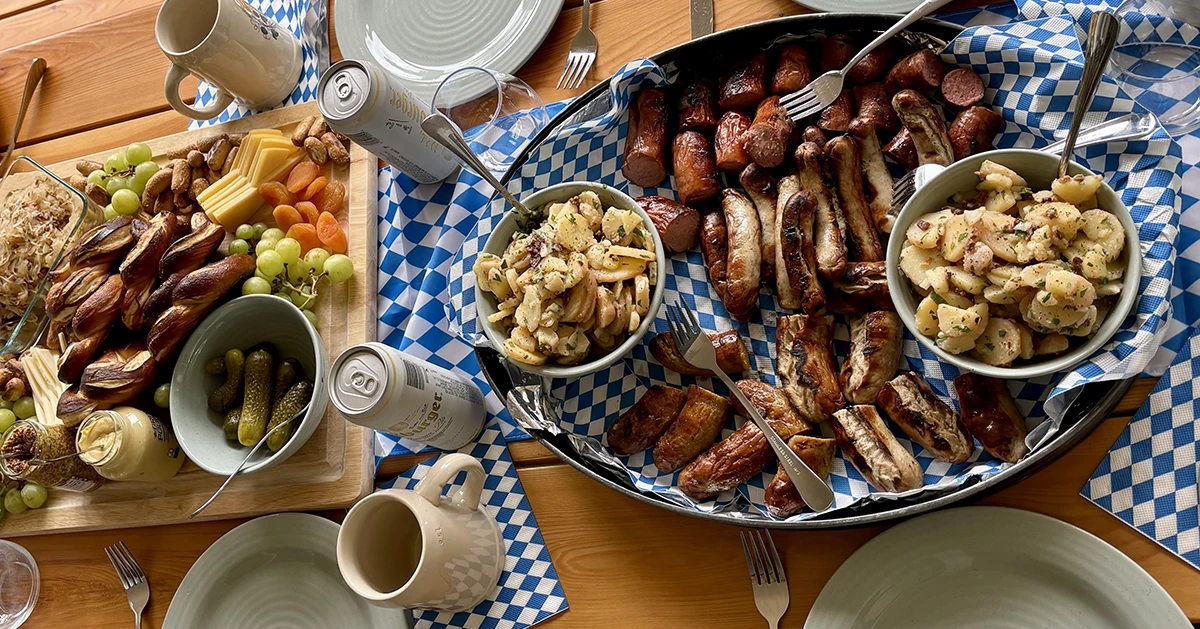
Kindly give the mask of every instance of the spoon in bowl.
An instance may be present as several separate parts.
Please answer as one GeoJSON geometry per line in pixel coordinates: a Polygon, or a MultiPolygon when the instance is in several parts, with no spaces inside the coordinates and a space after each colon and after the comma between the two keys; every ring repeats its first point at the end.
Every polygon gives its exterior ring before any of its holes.
{"type": "Polygon", "coordinates": [[[1084,58],[1084,65],[1069,131],[1064,141],[1058,168],[1058,178],[1066,176],[1073,152],[1085,115],[1089,110],[1114,47],[1121,23],[1114,14],[1104,11],[1097,11],[1092,14],[1087,37],[1087,47],[1084,58]]]}

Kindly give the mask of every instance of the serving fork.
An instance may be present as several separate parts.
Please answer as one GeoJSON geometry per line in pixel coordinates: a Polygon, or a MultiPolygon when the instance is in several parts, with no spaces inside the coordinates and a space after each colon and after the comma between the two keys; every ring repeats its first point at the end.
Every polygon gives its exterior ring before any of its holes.
{"type": "Polygon", "coordinates": [[[749,571],[756,607],[771,629],[778,629],[778,623],[788,608],[790,601],[786,576],[771,535],[767,530],[739,531],[749,571]]]}
{"type": "Polygon", "coordinates": [[[829,486],[802,460],[794,453],[717,363],[715,348],[710,338],[701,330],[694,312],[686,302],[679,300],[675,306],[667,305],[667,316],[676,348],[687,362],[697,367],[711,370],[722,380],[745,411],[767,439],[782,467],[792,481],[805,503],[818,512],[833,505],[834,495],[829,486]]]}
{"type": "Polygon", "coordinates": [[[583,0],[582,9],[582,25],[580,30],[574,38],[570,47],[567,63],[555,89],[575,89],[580,87],[585,76],[591,68],[595,61],[598,48],[598,40],[589,25],[590,0],[583,0]]]}
{"type": "Polygon", "coordinates": [[[780,103],[794,122],[817,113],[834,102],[842,91],[847,72],[874,49],[904,29],[950,1],[948,0],[925,0],[891,27],[882,33],[859,51],[843,68],[826,72],[812,81],[805,87],[782,98],[780,103]]]}
{"type": "Polygon", "coordinates": [[[125,590],[131,609],[135,615],[135,629],[141,629],[142,614],[149,600],[150,592],[145,573],[122,541],[114,545],[105,548],[105,552],[113,565],[125,590]]]}

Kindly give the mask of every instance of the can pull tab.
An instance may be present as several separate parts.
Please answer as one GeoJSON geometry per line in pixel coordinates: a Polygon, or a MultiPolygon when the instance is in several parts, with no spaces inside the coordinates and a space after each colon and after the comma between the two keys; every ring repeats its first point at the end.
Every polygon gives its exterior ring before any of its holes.
{"type": "Polygon", "coordinates": [[[349,99],[354,93],[355,86],[348,75],[344,73],[342,73],[335,76],[334,80],[335,82],[336,93],[339,98],[343,100],[349,99]]]}
{"type": "Polygon", "coordinates": [[[378,388],[378,380],[376,375],[356,366],[351,369],[349,382],[349,386],[357,392],[365,396],[373,396],[378,388]]]}

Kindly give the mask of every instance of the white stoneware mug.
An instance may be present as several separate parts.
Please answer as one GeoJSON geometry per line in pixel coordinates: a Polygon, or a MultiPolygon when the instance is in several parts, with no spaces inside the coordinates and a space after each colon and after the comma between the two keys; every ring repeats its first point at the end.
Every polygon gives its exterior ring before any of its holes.
{"type": "Polygon", "coordinates": [[[262,108],[279,104],[294,91],[303,64],[301,43],[291,32],[272,21],[243,0],[164,0],[157,17],[155,28],[158,45],[172,62],[165,81],[166,99],[176,111],[198,120],[209,120],[221,113],[235,98],[250,108],[262,108]],[[179,83],[192,72],[216,88],[216,99],[206,107],[197,109],[185,104],[179,95],[179,83]]]}
{"type": "Polygon", "coordinates": [[[486,474],[477,459],[463,453],[450,453],[442,456],[413,490],[384,490],[363,498],[347,514],[339,532],[336,551],[339,568],[345,582],[358,594],[376,606],[463,611],[474,608],[495,590],[504,565],[505,547],[498,525],[491,515],[478,505],[486,474]],[[441,495],[444,488],[462,471],[468,472],[465,484],[447,497],[441,495]]]}

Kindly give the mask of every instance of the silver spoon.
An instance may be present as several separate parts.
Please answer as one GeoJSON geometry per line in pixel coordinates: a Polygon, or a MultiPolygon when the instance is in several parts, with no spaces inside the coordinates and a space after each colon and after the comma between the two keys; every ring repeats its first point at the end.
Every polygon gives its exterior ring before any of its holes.
{"type": "Polygon", "coordinates": [[[519,221],[524,227],[540,222],[542,215],[532,211],[521,203],[515,196],[504,187],[479,159],[470,148],[457,125],[443,114],[435,111],[422,121],[421,126],[425,133],[449,150],[493,187],[519,214],[519,221]]]}
{"type": "MultiPolygon", "coordinates": [[[[41,466],[69,459],[103,448],[102,444],[81,451],[77,451],[69,454],[46,460],[36,458],[24,459],[23,461],[28,464],[34,466],[41,466]]],[[[24,454],[9,454],[0,456],[3,460],[16,459],[20,459],[24,454]]]]}
{"type": "Polygon", "coordinates": [[[210,505],[222,492],[235,476],[239,475],[246,466],[249,461],[266,442],[272,433],[284,427],[289,425],[298,418],[303,417],[307,412],[311,402],[305,404],[296,414],[266,432],[250,451],[239,465],[226,479],[211,497],[191,514],[189,515],[189,519],[194,518],[210,505]]]}
{"type": "Polygon", "coordinates": [[[12,138],[0,161],[0,168],[5,163],[15,148],[23,121],[35,91],[47,68],[47,62],[41,58],[34,58],[28,71],[21,102],[14,125],[12,138]]]}
{"type": "Polygon", "coordinates": [[[1065,138],[1058,170],[1058,178],[1065,177],[1085,115],[1089,110],[1110,56],[1114,48],[1120,25],[1118,18],[1110,12],[1098,11],[1093,13],[1089,26],[1083,71],[1069,132],[1065,138]]]}

